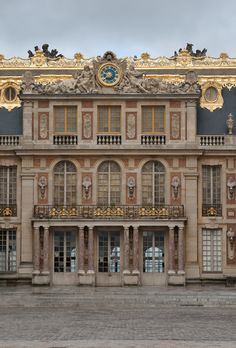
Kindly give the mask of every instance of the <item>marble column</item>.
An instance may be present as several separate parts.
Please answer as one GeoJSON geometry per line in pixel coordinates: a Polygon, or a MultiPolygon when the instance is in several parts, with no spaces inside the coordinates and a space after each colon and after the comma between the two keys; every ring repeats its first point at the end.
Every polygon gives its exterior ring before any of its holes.
{"type": "Polygon", "coordinates": [[[80,226],[78,226],[79,241],[78,250],[78,273],[85,273],[84,268],[84,227],[80,226]]]}
{"type": "Polygon", "coordinates": [[[184,229],[183,227],[179,227],[178,234],[178,274],[182,274],[186,273],[184,271],[184,229]]]}
{"type": "Polygon", "coordinates": [[[39,274],[40,272],[40,236],[39,227],[34,227],[34,259],[33,257],[34,263],[34,274],[39,274]]]}
{"type": "Polygon", "coordinates": [[[174,227],[169,227],[169,265],[168,274],[175,274],[174,267],[174,227]]]}
{"type": "Polygon", "coordinates": [[[139,233],[138,226],[133,226],[133,273],[139,274],[139,233]]]}
{"type": "Polygon", "coordinates": [[[124,226],[124,269],[123,273],[129,274],[130,273],[129,266],[129,228],[128,226],[124,226]]]}
{"type": "Polygon", "coordinates": [[[88,229],[89,229],[88,234],[88,273],[94,273],[94,238],[93,227],[90,226],[88,229]]]}
{"type": "Polygon", "coordinates": [[[43,237],[44,235],[43,242],[43,271],[44,273],[48,273],[49,271],[49,227],[45,226],[47,227],[44,227],[44,232],[43,237]]]}

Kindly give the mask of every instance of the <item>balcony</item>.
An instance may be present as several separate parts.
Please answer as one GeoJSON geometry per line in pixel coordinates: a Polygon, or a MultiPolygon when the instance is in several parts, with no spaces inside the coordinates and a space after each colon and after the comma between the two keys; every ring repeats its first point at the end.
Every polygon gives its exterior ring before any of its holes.
{"type": "Polygon", "coordinates": [[[203,204],[202,207],[202,216],[216,217],[221,216],[222,216],[222,205],[220,204],[203,204]]]}
{"type": "Polygon", "coordinates": [[[169,205],[157,206],[141,206],[137,205],[133,206],[124,205],[118,206],[97,206],[93,205],[89,206],[66,206],[38,205],[34,207],[34,218],[45,219],[71,219],[75,218],[84,219],[151,219],[161,219],[180,218],[184,218],[184,205],[176,206],[169,205]]]}
{"type": "Polygon", "coordinates": [[[200,145],[203,146],[220,146],[225,144],[225,138],[224,136],[216,135],[209,135],[205,136],[201,136],[199,137],[200,145]]]}
{"type": "Polygon", "coordinates": [[[0,217],[13,217],[17,216],[17,205],[11,205],[1,204],[0,207],[0,217]]]}
{"type": "Polygon", "coordinates": [[[165,145],[166,143],[166,136],[164,135],[141,135],[141,145],[165,145]]]}
{"type": "Polygon", "coordinates": [[[121,135],[97,135],[97,145],[120,145],[122,142],[121,135]]]}
{"type": "Polygon", "coordinates": [[[78,136],[74,135],[56,135],[58,136],[53,136],[53,144],[56,145],[77,145],[78,143],[78,136]]]}
{"type": "Polygon", "coordinates": [[[16,146],[20,145],[21,136],[17,135],[1,135],[0,138],[0,146],[16,146]]]}

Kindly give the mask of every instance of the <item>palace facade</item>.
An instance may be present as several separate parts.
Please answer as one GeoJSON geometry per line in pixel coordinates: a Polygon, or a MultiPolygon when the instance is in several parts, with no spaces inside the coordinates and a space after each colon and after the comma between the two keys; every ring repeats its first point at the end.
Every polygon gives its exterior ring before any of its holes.
{"type": "Polygon", "coordinates": [[[236,272],[236,129],[234,122],[236,111],[236,59],[222,53],[219,58],[206,57],[206,50],[193,52],[191,45],[181,50],[172,57],[151,58],[146,52],[139,57],[120,59],[112,52],[106,52],[103,56],[87,59],[77,52],[72,60],[59,55],[44,45],[41,50],[37,46],[34,53],[29,51],[29,59],[15,58],[7,59],[0,55],[0,283],[25,282],[41,285],[71,284],[101,286],[146,285],[182,285],[189,282],[235,280],[236,272]]]}

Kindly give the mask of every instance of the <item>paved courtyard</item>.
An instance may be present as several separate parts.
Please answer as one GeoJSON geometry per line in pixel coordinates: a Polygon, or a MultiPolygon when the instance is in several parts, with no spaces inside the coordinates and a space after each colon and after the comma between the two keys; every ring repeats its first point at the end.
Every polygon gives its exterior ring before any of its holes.
{"type": "Polygon", "coordinates": [[[92,289],[73,287],[33,288],[26,286],[22,287],[0,287],[0,348],[7,348],[81,348],[103,347],[108,348],[164,347],[162,348],[183,347],[193,348],[198,347],[236,347],[236,288],[215,287],[211,288],[161,288],[153,287],[131,288],[96,288],[92,289]]]}

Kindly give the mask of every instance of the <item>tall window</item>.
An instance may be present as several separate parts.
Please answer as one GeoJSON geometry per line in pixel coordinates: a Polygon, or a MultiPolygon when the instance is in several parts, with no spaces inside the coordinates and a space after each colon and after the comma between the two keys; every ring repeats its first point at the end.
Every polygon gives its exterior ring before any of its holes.
{"type": "Polygon", "coordinates": [[[120,133],[121,113],[121,107],[119,106],[99,106],[98,109],[98,132],[101,133],[120,133]]]}
{"type": "Polygon", "coordinates": [[[204,229],[203,232],[203,243],[202,247],[203,257],[203,271],[206,272],[221,272],[222,270],[222,231],[219,229],[214,230],[212,229],[204,229]]]}
{"type": "Polygon", "coordinates": [[[60,134],[73,134],[77,132],[77,107],[75,106],[55,106],[54,109],[54,129],[55,133],[60,134]]]}
{"type": "Polygon", "coordinates": [[[163,106],[143,106],[142,109],[142,133],[161,133],[165,131],[165,107],[163,106]]]}
{"type": "Polygon", "coordinates": [[[76,203],[76,168],[73,163],[72,163],[68,161],[62,161],[57,164],[54,169],[54,204],[59,206],[64,205],[75,205],[76,203]]]}
{"type": "Polygon", "coordinates": [[[113,205],[120,204],[121,198],[121,177],[120,168],[115,162],[109,161],[107,161],[102,163],[98,169],[98,204],[103,205],[113,205]]]}
{"type": "Polygon", "coordinates": [[[215,209],[216,214],[214,215],[222,215],[220,214],[221,208],[220,210],[221,200],[221,166],[210,166],[206,165],[202,167],[203,173],[203,215],[207,215],[207,212],[211,207],[215,209]]]}
{"type": "Polygon", "coordinates": [[[143,232],[143,272],[157,272],[161,273],[164,272],[164,233],[162,232],[153,232],[149,231],[151,232],[143,232]]]}
{"type": "Polygon", "coordinates": [[[159,162],[157,161],[150,161],[143,166],[142,173],[142,203],[145,205],[157,205],[164,204],[165,202],[165,169],[163,165],[159,162]]]}
{"type": "Polygon", "coordinates": [[[16,270],[16,232],[15,230],[7,229],[0,229],[0,272],[15,272],[16,270]]]}
{"type": "Polygon", "coordinates": [[[17,171],[16,166],[9,166],[11,167],[4,166],[0,166],[0,204],[7,205],[15,205],[16,203],[16,175],[17,171]]]}

